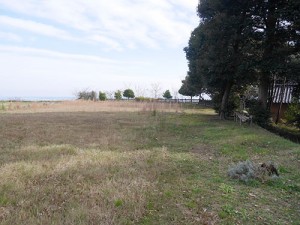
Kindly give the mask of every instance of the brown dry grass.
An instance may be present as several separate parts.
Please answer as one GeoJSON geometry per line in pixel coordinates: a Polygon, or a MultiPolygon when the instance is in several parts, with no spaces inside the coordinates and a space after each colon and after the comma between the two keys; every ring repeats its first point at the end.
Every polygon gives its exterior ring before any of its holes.
{"type": "Polygon", "coordinates": [[[175,103],[168,103],[148,102],[126,101],[127,100],[119,101],[96,101],[98,102],[91,101],[87,101],[75,100],[77,101],[53,102],[9,102],[3,103],[4,111],[7,113],[25,113],[48,112],[105,112],[135,112],[142,111],[146,112],[155,110],[159,112],[163,111],[168,112],[182,112],[182,105],[175,103]]]}
{"type": "Polygon", "coordinates": [[[69,102],[53,104],[52,108],[43,105],[33,109],[23,109],[19,108],[7,114],[0,114],[0,181],[0,220],[1,224],[121,224],[137,222],[142,217],[146,210],[148,193],[155,191],[157,183],[157,176],[166,166],[165,160],[168,155],[166,148],[142,149],[138,150],[129,142],[136,136],[128,131],[137,127],[143,126],[151,116],[147,113],[140,114],[138,121],[134,115],[128,114],[126,110],[142,110],[141,105],[118,104],[113,107],[113,111],[126,106],[125,112],[114,113],[110,112],[97,112],[107,110],[110,105],[99,103],[69,102]],[[41,113],[26,113],[33,110],[41,113]],[[90,112],[76,112],[83,109],[90,112]],[[63,112],[70,109],[75,112],[63,112]],[[58,113],[52,111],[64,111],[58,113]]]}
{"type": "Polygon", "coordinates": [[[60,103],[32,103],[28,106],[24,103],[11,103],[8,109],[0,115],[0,204],[0,224],[125,224],[138,222],[147,212],[148,198],[150,194],[158,192],[158,177],[164,171],[173,166],[168,164],[169,152],[165,147],[151,147],[146,149],[142,148],[147,138],[139,137],[135,130],[145,126],[157,127],[161,121],[160,117],[152,115],[153,113],[182,111],[178,105],[151,103],[119,102],[88,102],[77,101],[60,103]]]}
{"type": "Polygon", "coordinates": [[[3,110],[0,115],[0,224],[192,224],[295,224],[299,223],[300,176],[299,172],[300,152],[299,146],[256,127],[242,126],[232,122],[217,120],[210,109],[184,109],[179,105],[126,102],[76,102],[71,102],[47,104],[41,103],[25,108],[22,102],[19,107],[3,110]],[[275,161],[279,166],[281,178],[265,184],[255,183],[245,184],[229,179],[226,173],[229,165],[245,159],[251,159],[255,162],[275,161]]]}
{"type": "Polygon", "coordinates": [[[147,192],[154,190],[156,185],[156,175],[160,171],[156,168],[163,168],[160,160],[156,162],[157,166],[149,166],[147,160],[155,156],[163,159],[168,156],[165,149],[156,149],[152,151],[142,150],[135,152],[122,152],[100,151],[96,149],[74,149],[69,146],[60,145],[41,148],[32,146],[25,149],[19,149],[15,154],[21,153],[20,160],[3,165],[0,170],[1,188],[1,199],[4,206],[1,220],[5,224],[117,224],[137,221],[145,213],[147,192]],[[55,154],[55,158],[43,156],[43,152],[50,152],[51,155],[55,154]],[[37,151],[40,157],[36,157],[37,151]]]}

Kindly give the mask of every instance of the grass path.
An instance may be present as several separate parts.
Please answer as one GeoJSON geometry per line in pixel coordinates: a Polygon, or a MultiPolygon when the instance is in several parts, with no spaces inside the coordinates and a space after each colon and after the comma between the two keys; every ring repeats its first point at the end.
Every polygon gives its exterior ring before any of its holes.
{"type": "Polygon", "coordinates": [[[0,114],[0,224],[300,224],[300,146],[276,136],[258,127],[241,126],[229,121],[219,121],[211,111],[199,109],[182,113],[137,111],[85,112],[5,113],[0,114]],[[227,170],[230,165],[248,159],[258,163],[273,161],[279,166],[280,179],[261,183],[253,181],[246,184],[227,178],[227,170]]]}

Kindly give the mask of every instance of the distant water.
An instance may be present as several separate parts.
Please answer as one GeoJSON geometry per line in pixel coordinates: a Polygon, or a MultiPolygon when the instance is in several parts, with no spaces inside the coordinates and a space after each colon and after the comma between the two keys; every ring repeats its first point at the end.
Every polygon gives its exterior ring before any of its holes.
{"type": "Polygon", "coordinates": [[[42,97],[33,96],[19,97],[4,97],[0,96],[0,100],[5,101],[13,100],[14,101],[59,101],[70,100],[74,100],[77,98],[73,97],[69,97],[71,96],[65,97],[48,97],[50,96],[42,97]]]}

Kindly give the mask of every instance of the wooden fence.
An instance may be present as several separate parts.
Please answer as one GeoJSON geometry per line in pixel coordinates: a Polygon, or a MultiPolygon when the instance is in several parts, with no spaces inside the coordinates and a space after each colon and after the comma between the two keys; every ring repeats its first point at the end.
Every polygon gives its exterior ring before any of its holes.
{"type": "Polygon", "coordinates": [[[211,100],[207,100],[191,99],[193,100],[189,99],[160,99],[156,100],[159,102],[176,103],[183,103],[192,104],[196,104],[204,106],[213,106],[213,104],[211,100]]]}

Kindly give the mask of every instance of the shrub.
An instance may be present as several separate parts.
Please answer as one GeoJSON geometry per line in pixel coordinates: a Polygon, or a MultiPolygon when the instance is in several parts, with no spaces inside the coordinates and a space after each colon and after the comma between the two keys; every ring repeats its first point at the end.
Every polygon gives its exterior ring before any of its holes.
{"type": "Polygon", "coordinates": [[[276,178],[279,176],[277,168],[274,163],[270,162],[261,164],[262,165],[256,166],[250,161],[248,160],[246,161],[240,162],[236,165],[233,166],[228,169],[228,174],[231,178],[241,180],[239,181],[247,182],[251,180],[257,180],[261,182],[264,182],[271,179],[276,178]]]}
{"type": "Polygon", "coordinates": [[[94,91],[81,91],[77,93],[77,99],[84,100],[91,100],[95,101],[96,99],[96,92],[94,91]]]}
{"type": "Polygon", "coordinates": [[[106,94],[106,93],[100,91],[99,94],[99,100],[101,101],[105,101],[107,99],[106,94]]]}
{"type": "MultiPolygon", "coordinates": [[[[225,116],[228,117],[232,115],[233,115],[234,111],[239,107],[240,101],[239,96],[233,93],[231,93],[229,97],[227,106],[225,110],[225,116]]],[[[212,97],[212,101],[214,106],[213,105],[214,110],[218,113],[220,113],[222,99],[222,95],[218,93],[212,97]]]]}
{"type": "Polygon", "coordinates": [[[135,100],[139,102],[150,102],[151,100],[151,98],[145,97],[136,97],[135,100]]]}
{"type": "Polygon", "coordinates": [[[252,162],[248,160],[247,161],[241,162],[240,162],[236,165],[230,168],[229,167],[228,174],[231,178],[240,180],[246,182],[250,180],[250,179],[254,179],[256,175],[256,169],[252,162]]]}
{"type": "Polygon", "coordinates": [[[117,100],[121,100],[122,98],[122,92],[119,90],[115,92],[114,95],[115,99],[117,100]]]}
{"type": "Polygon", "coordinates": [[[249,112],[253,117],[253,122],[254,122],[260,126],[265,127],[271,124],[271,114],[269,110],[263,108],[262,103],[261,103],[256,100],[254,100],[250,102],[252,103],[250,104],[249,105],[249,112]]]}
{"type": "Polygon", "coordinates": [[[285,114],[285,117],[287,121],[287,123],[292,125],[300,129],[300,107],[299,100],[295,99],[294,99],[292,103],[289,107],[285,114]]]}

